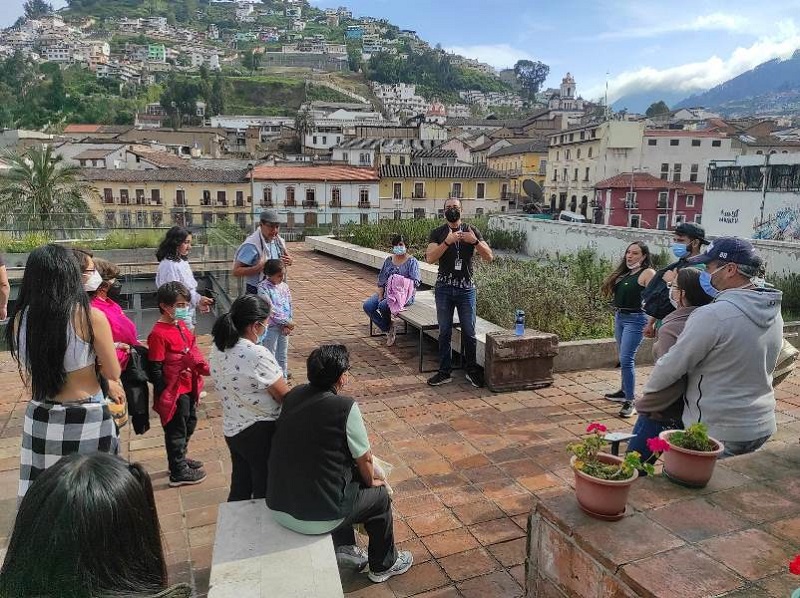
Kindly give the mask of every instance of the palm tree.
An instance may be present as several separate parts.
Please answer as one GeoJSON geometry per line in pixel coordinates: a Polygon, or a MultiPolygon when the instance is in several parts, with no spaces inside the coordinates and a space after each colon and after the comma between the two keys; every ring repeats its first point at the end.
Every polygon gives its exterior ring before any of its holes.
{"type": "Polygon", "coordinates": [[[86,200],[97,196],[96,190],[89,184],[79,179],[81,168],[64,164],[61,156],[54,153],[50,145],[30,147],[27,151],[6,153],[3,157],[10,167],[6,171],[0,171],[0,222],[14,230],[32,230],[51,231],[55,229],[84,227],[88,225],[96,226],[97,222],[86,200]]]}
{"type": "Polygon", "coordinates": [[[305,146],[304,139],[305,141],[305,135],[311,132],[314,128],[314,118],[312,113],[308,107],[305,107],[298,112],[295,121],[295,132],[299,140],[300,148],[302,153],[305,146]]]}

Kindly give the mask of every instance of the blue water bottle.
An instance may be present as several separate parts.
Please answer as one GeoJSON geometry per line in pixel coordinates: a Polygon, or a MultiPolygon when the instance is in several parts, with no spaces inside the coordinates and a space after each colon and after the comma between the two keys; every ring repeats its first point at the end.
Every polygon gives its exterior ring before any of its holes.
{"type": "Polygon", "coordinates": [[[523,336],[525,328],[525,312],[521,309],[516,310],[515,331],[516,336],[523,336]]]}

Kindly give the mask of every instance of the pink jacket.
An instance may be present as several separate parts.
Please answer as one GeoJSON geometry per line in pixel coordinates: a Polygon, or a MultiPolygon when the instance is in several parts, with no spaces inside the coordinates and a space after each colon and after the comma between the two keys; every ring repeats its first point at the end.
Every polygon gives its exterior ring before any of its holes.
{"type": "Polygon", "coordinates": [[[385,296],[391,314],[394,315],[404,310],[406,305],[414,295],[415,291],[414,281],[398,274],[393,274],[388,279],[385,290],[385,296]]]}

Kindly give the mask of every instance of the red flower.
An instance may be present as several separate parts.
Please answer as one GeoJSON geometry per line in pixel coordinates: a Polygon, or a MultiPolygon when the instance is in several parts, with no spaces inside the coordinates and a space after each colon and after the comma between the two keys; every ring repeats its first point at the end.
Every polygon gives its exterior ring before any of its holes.
{"type": "Polygon", "coordinates": [[[653,453],[659,453],[668,451],[671,448],[668,442],[658,437],[653,437],[655,438],[650,438],[646,441],[648,449],[653,453]]]}
{"type": "Polygon", "coordinates": [[[800,575],[800,555],[796,555],[793,560],[789,564],[789,570],[792,574],[796,575],[800,575]]]}
{"type": "Polygon", "coordinates": [[[607,432],[607,427],[604,425],[597,422],[593,422],[588,425],[586,432],[591,433],[595,432],[599,433],[603,433],[607,432]]]}

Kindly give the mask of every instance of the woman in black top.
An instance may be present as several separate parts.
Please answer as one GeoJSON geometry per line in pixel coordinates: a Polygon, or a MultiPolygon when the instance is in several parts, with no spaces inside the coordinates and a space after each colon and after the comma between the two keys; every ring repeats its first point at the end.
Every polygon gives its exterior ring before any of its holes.
{"type": "Polygon", "coordinates": [[[631,417],[635,412],[633,407],[635,383],[635,356],[643,338],[643,331],[648,319],[642,308],[641,294],[656,272],[652,267],[650,252],[646,244],[637,240],[627,247],[624,258],[619,265],[604,281],[601,288],[603,295],[612,299],[615,312],[615,337],[617,344],[621,370],[621,389],[617,392],[605,395],[609,400],[624,402],[619,414],[622,417],[631,417]]]}

